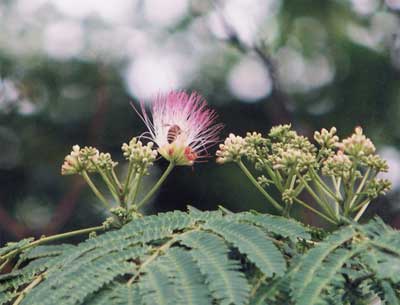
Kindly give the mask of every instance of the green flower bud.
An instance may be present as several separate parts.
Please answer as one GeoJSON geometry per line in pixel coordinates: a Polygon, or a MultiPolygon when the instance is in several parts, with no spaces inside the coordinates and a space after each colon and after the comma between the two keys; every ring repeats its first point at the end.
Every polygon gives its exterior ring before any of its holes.
{"type": "Polygon", "coordinates": [[[372,179],[367,185],[365,191],[368,197],[372,199],[376,198],[380,195],[385,195],[391,188],[391,183],[389,180],[385,179],[372,179]]]}
{"type": "Polygon", "coordinates": [[[376,149],[374,145],[371,140],[364,135],[361,127],[356,127],[353,135],[348,138],[343,140],[342,143],[338,144],[339,149],[343,151],[350,156],[359,159],[362,157],[370,155],[374,153],[376,149]]]}
{"type": "Polygon", "coordinates": [[[333,127],[328,131],[327,129],[323,128],[319,133],[317,130],[314,134],[314,138],[317,143],[323,148],[331,149],[336,147],[339,141],[339,136],[335,135],[337,131],[335,127],[333,127]]]}
{"type": "Polygon", "coordinates": [[[222,164],[233,161],[239,161],[247,152],[246,140],[239,136],[237,136],[231,133],[225,140],[224,143],[219,145],[219,149],[216,153],[217,158],[216,163],[222,164]]]}
{"type": "Polygon", "coordinates": [[[153,150],[154,142],[149,142],[145,145],[140,141],[138,141],[135,137],[130,140],[129,144],[123,143],[122,147],[123,155],[132,165],[135,172],[143,171],[144,174],[148,174],[148,169],[154,162],[158,154],[157,150],[153,150]]]}

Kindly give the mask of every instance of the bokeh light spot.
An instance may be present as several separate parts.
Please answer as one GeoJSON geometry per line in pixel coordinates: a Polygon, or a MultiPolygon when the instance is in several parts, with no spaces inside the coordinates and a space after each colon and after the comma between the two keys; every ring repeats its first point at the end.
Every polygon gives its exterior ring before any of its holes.
{"type": "Polygon", "coordinates": [[[231,71],[228,78],[228,86],[232,93],[239,98],[247,102],[254,102],[270,94],[272,89],[272,81],[268,71],[262,63],[254,58],[250,57],[244,57],[231,71]]]}

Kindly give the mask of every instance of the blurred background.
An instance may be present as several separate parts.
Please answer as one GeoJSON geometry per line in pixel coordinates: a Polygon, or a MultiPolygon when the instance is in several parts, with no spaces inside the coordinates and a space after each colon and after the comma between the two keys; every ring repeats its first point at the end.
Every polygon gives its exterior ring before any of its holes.
{"type": "MultiPolygon", "coordinates": [[[[222,1],[186,0],[0,0],[0,243],[30,235],[50,234],[100,224],[107,215],[79,177],[60,177],[60,166],[74,144],[96,146],[102,151],[109,151],[117,161],[122,161],[121,144],[144,131],[145,127],[129,105],[131,101],[149,101],[156,93],[176,89],[196,90],[202,94],[219,114],[219,120],[226,125],[222,137],[231,132],[241,134],[254,130],[265,132],[274,124],[291,122],[298,132],[310,136],[315,129],[336,126],[341,137],[348,136],[356,125],[361,125],[376,144],[381,155],[388,160],[391,169],[387,176],[393,183],[393,192],[372,204],[369,215],[377,213],[394,226],[400,227],[400,80],[400,0],[295,0],[230,0],[222,1]]],[[[234,211],[253,209],[269,211],[261,196],[234,165],[217,166],[212,158],[209,163],[175,169],[148,209],[148,213],[184,208],[188,204],[203,209],[212,209],[220,204],[234,211]]],[[[146,180],[147,188],[167,165],[160,160],[154,168],[154,175],[146,180]]],[[[311,214],[299,209],[298,216],[313,224],[320,224],[311,214]]],[[[122,176],[125,169],[121,163],[118,169],[122,176]]]]}

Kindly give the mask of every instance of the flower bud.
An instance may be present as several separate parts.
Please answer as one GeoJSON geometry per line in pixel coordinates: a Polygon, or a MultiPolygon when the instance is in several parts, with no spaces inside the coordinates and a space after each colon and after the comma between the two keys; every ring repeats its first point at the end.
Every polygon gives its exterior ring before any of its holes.
{"type": "Polygon", "coordinates": [[[380,195],[385,195],[391,188],[391,183],[389,180],[385,179],[372,179],[367,185],[365,191],[368,197],[372,199],[376,198],[380,195]]]}
{"type": "Polygon", "coordinates": [[[376,150],[374,145],[371,140],[364,135],[361,127],[356,127],[353,135],[348,138],[343,140],[342,143],[338,144],[339,149],[347,153],[347,154],[356,158],[359,158],[373,154],[376,150]]]}
{"type": "Polygon", "coordinates": [[[130,140],[129,144],[123,143],[122,147],[123,155],[132,165],[135,172],[143,171],[144,175],[148,173],[148,167],[152,165],[158,155],[157,150],[153,150],[154,142],[149,142],[145,145],[140,141],[138,141],[136,137],[135,137],[130,140]]]}
{"type": "Polygon", "coordinates": [[[61,174],[64,175],[70,175],[79,173],[82,169],[79,159],[80,149],[79,145],[74,145],[70,154],[65,157],[64,162],[61,168],[61,174]]]}
{"type": "Polygon", "coordinates": [[[217,150],[216,154],[217,158],[216,162],[220,164],[223,164],[227,162],[236,161],[240,161],[241,157],[245,155],[247,151],[246,148],[246,142],[242,137],[238,136],[235,135],[231,133],[225,140],[224,143],[219,145],[219,150],[217,150]]]}
{"type": "Polygon", "coordinates": [[[314,134],[314,138],[315,140],[321,147],[331,149],[337,146],[339,140],[339,136],[335,135],[337,131],[335,127],[333,127],[328,131],[327,129],[323,128],[320,132],[316,131],[314,134]]]}
{"type": "Polygon", "coordinates": [[[322,174],[328,176],[330,176],[341,177],[345,179],[349,178],[351,169],[352,167],[352,162],[348,156],[343,153],[343,151],[338,151],[336,154],[330,157],[326,160],[324,161],[322,169],[322,174]]]}
{"type": "Polygon", "coordinates": [[[95,160],[94,160],[96,164],[100,169],[108,171],[112,170],[118,163],[113,161],[110,154],[108,153],[100,153],[97,159],[95,160]]]}

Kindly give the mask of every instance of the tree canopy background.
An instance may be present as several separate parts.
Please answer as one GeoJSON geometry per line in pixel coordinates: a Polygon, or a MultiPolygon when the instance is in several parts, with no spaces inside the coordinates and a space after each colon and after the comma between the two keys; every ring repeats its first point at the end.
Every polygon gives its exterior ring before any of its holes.
{"type": "MultiPolygon", "coordinates": [[[[219,120],[226,125],[221,139],[230,132],[242,134],[254,130],[266,133],[273,124],[291,123],[298,132],[310,136],[315,129],[336,126],[341,137],[349,135],[355,126],[361,125],[366,133],[378,146],[378,150],[392,168],[386,176],[393,181],[393,192],[372,204],[369,215],[376,212],[396,227],[400,227],[399,197],[400,181],[400,81],[400,0],[331,0],[323,1],[301,0],[233,0],[221,1],[179,0],[84,0],[18,0],[14,1],[2,0],[0,6],[0,229],[1,243],[30,235],[50,234],[64,230],[100,224],[105,216],[95,198],[79,178],[61,177],[60,170],[63,158],[74,144],[95,146],[121,160],[120,144],[145,131],[145,126],[130,106],[130,102],[149,101],[156,93],[174,89],[197,90],[219,112],[219,120]]],[[[261,196],[234,165],[219,167],[211,157],[210,162],[176,169],[153,201],[148,213],[184,208],[188,204],[204,209],[211,209],[220,204],[234,211],[253,209],[268,211],[261,196]]],[[[312,216],[301,210],[309,223],[319,224],[312,216]]]]}

